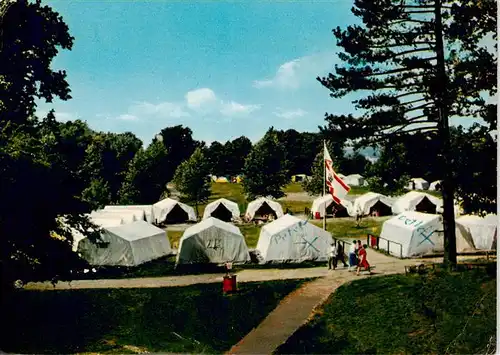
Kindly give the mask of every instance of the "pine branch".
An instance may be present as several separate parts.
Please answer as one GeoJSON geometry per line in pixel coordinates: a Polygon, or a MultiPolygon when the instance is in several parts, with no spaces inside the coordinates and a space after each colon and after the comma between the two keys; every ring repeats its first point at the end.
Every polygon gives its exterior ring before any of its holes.
{"type": "Polygon", "coordinates": [[[411,91],[413,92],[403,93],[405,94],[400,94],[394,97],[394,98],[398,99],[403,97],[411,95],[423,94],[427,93],[424,91],[411,91]]]}
{"type": "Polygon", "coordinates": [[[402,13],[404,14],[433,14],[433,11],[406,11],[404,12],[402,13]]]}
{"type": "Polygon", "coordinates": [[[434,43],[435,42],[425,41],[417,41],[410,44],[395,44],[377,45],[369,45],[368,47],[373,49],[384,48],[400,47],[416,45],[422,44],[433,45],[434,43]]]}
{"type": "Polygon", "coordinates": [[[431,23],[432,22],[422,20],[408,19],[400,19],[402,20],[398,20],[391,22],[391,25],[395,24],[406,23],[411,23],[426,24],[430,25],[431,23]]]}
{"type": "Polygon", "coordinates": [[[428,99],[424,98],[420,98],[415,100],[402,103],[400,104],[403,105],[407,105],[423,101],[425,101],[428,99]]]}
{"type": "MultiPolygon", "coordinates": [[[[397,58],[396,57],[412,53],[427,52],[431,52],[430,51],[429,49],[417,48],[418,49],[414,49],[401,52],[397,53],[395,53],[387,59],[397,58]]],[[[427,60],[432,58],[421,58],[427,60]]],[[[435,57],[434,58],[435,60],[435,57]]]]}

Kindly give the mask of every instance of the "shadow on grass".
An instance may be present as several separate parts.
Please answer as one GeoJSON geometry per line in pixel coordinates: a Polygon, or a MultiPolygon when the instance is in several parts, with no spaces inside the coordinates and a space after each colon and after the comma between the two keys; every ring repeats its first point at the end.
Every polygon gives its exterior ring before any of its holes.
{"type": "Polygon", "coordinates": [[[220,284],[196,285],[185,287],[150,289],[79,290],[46,292],[20,291],[1,304],[3,324],[9,324],[2,332],[0,348],[6,352],[23,353],[67,354],[79,352],[110,352],[121,353],[128,352],[123,346],[132,346],[152,352],[207,353],[220,353],[227,350],[261,322],[266,315],[276,307],[280,300],[307,280],[282,280],[270,282],[242,283],[237,293],[227,297],[222,294],[220,284]]]}
{"type": "Polygon", "coordinates": [[[275,352],[280,354],[329,353],[356,354],[398,354],[402,353],[415,354],[442,354],[447,352],[458,354],[484,353],[484,348],[496,333],[496,278],[496,264],[482,269],[460,269],[459,273],[437,269],[425,275],[397,275],[360,280],[341,286],[328,300],[320,313],[310,322],[301,328],[283,345],[275,352]]]}
{"type": "MultiPolygon", "coordinates": [[[[96,268],[96,272],[81,273],[74,275],[74,280],[111,279],[132,278],[151,277],[174,276],[209,274],[224,274],[226,271],[225,267],[212,264],[204,264],[182,265],[175,267],[175,256],[161,258],[135,267],[125,267],[113,266],[96,268]]],[[[233,265],[232,273],[236,273],[246,269],[296,269],[318,267],[326,267],[326,262],[321,262],[309,261],[298,263],[287,262],[283,263],[272,263],[260,264],[256,263],[255,255],[251,253],[253,259],[252,263],[233,265]]]]}

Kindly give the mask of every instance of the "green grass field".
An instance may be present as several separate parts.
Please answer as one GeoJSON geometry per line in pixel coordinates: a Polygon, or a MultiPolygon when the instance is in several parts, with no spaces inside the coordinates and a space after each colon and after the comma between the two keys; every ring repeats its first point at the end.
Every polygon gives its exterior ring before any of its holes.
{"type": "Polygon", "coordinates": [[[308,280],[289,280],[240,284],[238,293],[228,296],[222,295],[221,283],[170,288],[142,289],[82,290],[39,292],[20,291],[9,300],[4,300],[1,306],[3,323],[8,325],[3,331],[0,340],[0,350],[13,353],[63,354],[92,352],[105,353],[131,353],[135,350],[163,353],[221,353],[226,351],[262,321],[268,313],[274,309],[282,298],[308,280]]]}
{"type": "Polygon", "coordinates": [[[496,264],[492,264],[488,272],[481,270],[473,270],[456,273],[438,271],[425,275],[398,275],[372,278],[356,281],[340,287],[329,299],[323,308],[312,321],[298,330],[276,353],[283,354],[331,353],[352,354],[471,354],[484,353],[490,337],[496,335],[496,264]]]}

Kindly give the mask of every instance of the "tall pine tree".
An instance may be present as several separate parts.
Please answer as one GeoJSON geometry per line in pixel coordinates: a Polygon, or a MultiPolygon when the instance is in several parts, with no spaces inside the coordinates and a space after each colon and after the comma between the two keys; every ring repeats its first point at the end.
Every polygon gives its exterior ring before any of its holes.
{"type": "Polygon", "coordinates": [[[359,117],[327,115],[328,131],[341,132],[349,138],[358,139],[359,145],[366,145],[402,134],[436,131],[441,142],[439,158],[443,167],[443,185],[445,253],[444,262],[452,265],[456,263],[456,243],[453,199],[455,190],[451,168],[449,118],[454,116],[477,117],[487,109],[483,94],[496,92],[496,56],[486,46],[488,36],[496,41],[496,4],[492,1],[464,0],[356,0],[351,12],[361,20],[361,24],[349,26],[345,29],[337,28],[333,30],[338,46],[344,50],[338,55],[344,64],[335,66],[335,73],[318,80],[331,91],[331,97],[338,98],[356,92],[364,92],[365,96],[353,102],[362,112],[359,117]]]}

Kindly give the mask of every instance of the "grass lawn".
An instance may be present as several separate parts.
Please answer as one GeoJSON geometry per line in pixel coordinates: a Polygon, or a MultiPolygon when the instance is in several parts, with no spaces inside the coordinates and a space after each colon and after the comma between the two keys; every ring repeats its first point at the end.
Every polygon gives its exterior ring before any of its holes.
{"type": "Polygon", "coordinates": [[[2,321],[7,325],[0,339],[0,349],[7,352],[22,353],[68,354],[79,352],[120,353],[131,353],[131,349],[153,352],[198,353],[222,353],[236,343],[263,320],[277,305],[282,298],[302,284],[304,280],[279,281],[239,284],[239,293],[229,296],[223,296],[220,283],[185,287],[146,289],[79,290],[40,292],[20,291],[2,305],[2,321]]]}
{"type": "MultiPolygon", "coordinates": [[[[340,218],[327,220],[327,230],[331,232],[334,237],[340,239],[355,239],[366,240],[367,233],[368,234],[380,235],[383,223],[393,216],[386,217],[382,217],[374,218],[370,217],[362,219],[358,228],[354,218],[340,218]]],[[[314,224],[320,227],[324,224],[322,220],[309,220],[314,224]]]]}
{"type": "Polygon", "coordinates": [[[302,187],[302,183],[294,183],[292,182],[283,189],[284,192],[287,193],[297,193],[304,192],[304,190],[302,187]]]}
{"type": "Polygon", "coordinates": [[[465,354],[484,353],[490,337],[496,335],[496,264],[493,264],[490,271],[474,270],[456,273],[438,271],[425,275],[397,275],[371,278],[357,281],[341,286],[329,299],[321,311],[315,316],[311,322],[301,328],[278,349],[277,353],[288,354],[320,353],[363,354],[445,354],[447,349],[449,354],[465,354]]]}

